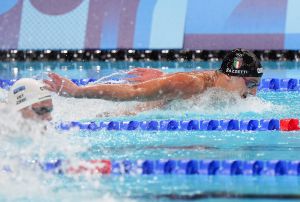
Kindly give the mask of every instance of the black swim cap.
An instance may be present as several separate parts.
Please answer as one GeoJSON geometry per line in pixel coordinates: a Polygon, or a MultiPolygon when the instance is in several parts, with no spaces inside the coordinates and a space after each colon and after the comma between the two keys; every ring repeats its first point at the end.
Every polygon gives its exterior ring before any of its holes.
{"type": "Polygon", "coordinates": [[[260,62],[253,52],[241,49],[236,49],[234,50],[233,50],[224,57],[221,67],[219,71],[225,74],[230,76],[245,77],[261,77],[263,74],[263,69],[260,63],[260,62]]]}

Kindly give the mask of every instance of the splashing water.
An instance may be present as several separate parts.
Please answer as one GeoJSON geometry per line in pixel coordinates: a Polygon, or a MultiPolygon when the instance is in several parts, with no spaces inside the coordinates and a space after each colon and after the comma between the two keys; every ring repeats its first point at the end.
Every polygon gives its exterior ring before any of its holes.
{"type": "Polygon", "coordinates": [[[72,162],[80,162],[79,153],[85,151],[90,147],[89,143],[71,134],[77,131],[64,132],[63,135],[50,124],[42,122],[35,122],[30,120],[26,120],[21,117],[20,113],[13,112],[3,107],[0,111],[0,159],[0,201],[24,200],[27,201],[55,201],[63,199],[68,200],[78,200],[88,197],[93,201],[116,201],[109,193],[103,194],[103,186],[98,180],[87,174],[80,177],[76,176],[60,176],[45,172],[40,167],[40,163],[52,161],[59,159],[66,160],[72,162]],[[72,185],[80,184],[84,184],[84,187],[79,186],[76,190],[69,190],[66,184],[68,179],[72,185]],[[88,190],[95,190],[96,188],[100,190],[93,192],[88,190]]]}
{"type": "Polygon", "coordinates": [[[134,107],[139,103],[134,101],[132,102],[115,102],[98,99],[88,99],[66,98],[55,95],[53,97],[53,103],[55,107],[53,113],[53,119],[56,121],[69,121],[89,119],[94,119],[102,115],[107,113],[112,114],[119,114],[116,112],[124,111],[124,109],[130,110],[134,110],[134,107]]]}
{"type": "Polygon", "coordinates": [[[0,89],[0,104],[2,101],[2,103],[6,102],[6,101],[8,95],[8,91],[1,88],[0,89]]]}
{"type": "Polygon", "coordinates": [[[236,115],[249,112],[262,114],[271,111],[275,110],[280,113],[284,108],[283,106],[277,105],[267,101],[265,101],[260,98],[253,96],[249,96],[245,99],[241,98],[238,94],[233,93],[229,93],[220,89],[210,89],[200,95],[195,96],[191,99],[184,101],[177,101],[172,104],[169,109],[172,110],[185,110],[197,112],[197,113],[207,115],[215,115],[220,114],[227,115],[236,115]]]}
{"type": "MultiPolygon", "coordinates": [[[[71,136],[75,131],[62,134],[54,128],[52,124],[39,123],[28,120],[24,120],[19,113],[13,113],[4,108],[0,112],[0,155],[1,159],[0,166],[0,200],[14,200],[25,199],[37,201],[49,201],[57,199],[66,198],[69,200],[77,200],[89,197],[89,201],[115,201],[114,197],[109,193],[103,194],[104,187],[99,180],[89,176],[84,176],[84,181],[82,178],[69,176],[70,178],[59,177],[48,173],[42,172],[37,162],[50,161],[58,158],[73,161],[79,161],[78,153],[88,150],[90,146],[89,141],[82,141],[81,137],[71,136]],[[69,183],[76,187],[70,190],[67,187],[69,183]],[[44,129],[46,124],[47,130],[44,129]],[[72,182],[65,182],[69,180],[72,182]]],[[[274,104],[257,97],[250,97],[246,99],[241,99],[238,95],[227,93],[217,89],[211,89],[202,94],[187,100],[182,100],[174,101],[170,103],[162,109],[157,109],[142,113],[136,118],[141,119],[148,117],[153,118],[159,118],[182,117],[182,114],[188,114],[188,117],[195,117],[199,118],[199,113],[201,116],[214,117],[219,116],[223,118],[227,116],[233,118],[232,116],[250,112],[260,114],[271,112],[279,113],[284,110],[284,106],[274,104]]],[[[54,94],[53,98],[54,108],[53,114],[54,122],[96,118],[97,114],[118,111],[124,108],[134,108],[134,106],[140,102],[114,102],[97,99],[77,99],[60,97],[54,94]]],[[[0,100],[5,101],[8,93],[4,90],[0,90],[0,100]]]]}
{"type": "MultiPolygon", "coordinates": [[[[245,115],[249,118],[254,118],[266,113],[270,113],[273,116],[287,110],[286,106],[275,104],[258,97],[252,96],[248,96],[245,100],[236,94],[226,92],[220,89],[210,89],[202,94],[194,96],[192,98],[184,100],[176,100],[171,102],[160,108],[154,108],[150,110],[138,113],[135,118],[148,119],[192,118],[228,118],[241,117],[240,114],[245,115]]],[[[135,107],[143,102],[132,101],[120,102],[116,102],[97,99],[86,99],[66,98],[57,96],[53,96],[53,101],[55,106],[54,119],[67,121],[85,119],[96,119],[99,115],[107,113],[111,114],[111,119],[125,116],[121,113],[117,114],[125,109],[128,111],[135,111],[135,107]]]]}

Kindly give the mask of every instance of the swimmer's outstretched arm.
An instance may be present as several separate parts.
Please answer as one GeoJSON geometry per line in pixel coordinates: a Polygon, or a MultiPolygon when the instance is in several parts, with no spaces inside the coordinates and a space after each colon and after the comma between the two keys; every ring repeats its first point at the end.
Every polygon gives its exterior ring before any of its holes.
{"type": "Polygon", "coordinates": [[[54,73],[49,74],[49,76],[52,80],[46,80],[45,82],[48,86],[49,90],[56,92],[59,94],[80,98],[86,97],[87,98],[97,98],[109,100],[127,101],[132,100],[156,100],[160,99],[171,100],[179,98],[186,98],[190,97],[195,94],[202,93],[206,88],[203,78],[184,73],[178,73],[161,77],[147,81],[135,84],[98,84],[90,86],[84,86],[80,87],[75,84],[71,81],[54,73]]]}

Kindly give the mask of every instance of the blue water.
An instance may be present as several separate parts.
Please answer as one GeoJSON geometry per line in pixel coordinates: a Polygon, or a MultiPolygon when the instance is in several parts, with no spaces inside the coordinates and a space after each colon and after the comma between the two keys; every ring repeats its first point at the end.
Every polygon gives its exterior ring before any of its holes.
{"type": "MultiPolygon", "coordinates": [[[[75,154],[80,158],[85,159],[135,160],[140,159],[210,159],[231,160],[235,159],[244,160],[299,160],[300,148],[300,132],[259,131],[251,132],[190,131],[164,132],[134,131],[103,131],[91,132],[76,131],[69,137],[70,143],[85,145],[86,149],[75,154]]],[[[16,201],[59,201],[64,198],[82,201],[88,197],[92,201],[122,201],[126,199],[136,201],[174,201],[168,194],[189,195],[203,193],[216,193],[225,192],[239,194],[300,194],[300,177],[270,176],[253,177],[239,176],[101,176],[95,176],[89,179],[47,175],[43,180],[51,184],[50,189],[58,195],[50,199],[46,197],[27,195],[17,198],[16,201]],[[109,198],[103,197],[109,193],[109,198]]],[[[54,114],[55,120],[91,120],[95,121],[108,120],[157,120],[174,119],[179,120],[202,119],[241,119],[300,118],[300,92],[268,92],[260,91],[256,97],[251,97],[244,100],[232,95],[223,94],[219,92],[207,92],[202,96],[186,101],[175,101],[169,104],[163,109],[155,109],[132,116],[123,116],[100,118],[96,118],[95,114],[107,111],[116,111],[125,107],[132,108],[137,102],[120,103],[96,100],[65,98],[54,96],[55,109],[54,114]]],[[[70,78],[91,78],[98,79],[116,72],[125,71],[134,67],[153,67],[158,68],[167,73],[182,71],[205,70],[215,69],[221,64],[217,62],[188,62],[184,63],[164,62],[116,62],[62,63],[58,62],[38,63],[0,63],[0,79],[14,79],[22,77],[30,77],[45,78],[44,71],[53,71],[70,78]]],[[[300,62],[263,62],[265,70],[264,78],[295,78],[300,79],[300,62]]],[[[233,201],[225,197],[217,198],[203,198],[194,201],[233,201]]],[[[0,192],[0,201],[11,200],[9,196],[0,192]]],[[[235,199],[235,201],[255,201],[250,199],[235,199]]],[[[186,201],[186,197],[175,201],[186,201]]],[[[271,201],[281,201],[279,198],[271,201]]],[[[265,199],[259,201],[270,201],[265,199]]]]}

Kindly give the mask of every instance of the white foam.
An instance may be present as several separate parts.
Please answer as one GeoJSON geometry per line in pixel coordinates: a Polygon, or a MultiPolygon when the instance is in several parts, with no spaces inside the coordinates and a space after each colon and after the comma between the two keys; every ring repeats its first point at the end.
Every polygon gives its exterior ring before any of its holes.
{"type": "MultiPolygon", "coordinates": [[[[65,187],[65,181],[58,176],[42,171],[39,164],[45,161],[55,160],[58,158],[66,159],[72,162],[80,161],[77,154],[87,150],[90,146],[89,142],[85,142],[79,137],[73,137],[71,133],[66,133],[60,134],[52,125],[41,122],[37,122],[23,119],[19,113],[9,111],[5,108],[0,110],[0,162],[0,199],[7,201],[28,199],[30,201],[48,201],[50,198],[58,200],[63,199],[67,201],[76,200],[83,200],[87,197],[91,197],[91,201],[116,201],[110,194],[98,196],[97,192],[92,193],[92,191],[88,192],[79,188],[69,190],[65,187]]],[[[93,190],[97,189],[101,190],[103,185],[94,183],[99,180],[88,175],[84,175],[79,178],[74,178],[72,183],[82,183],[89,187],[93,190]]]]}
{"type": "Polygon", "coordinates": [[[113,117],[113,114],[119,114],[117,112],[134,110],[134,106],[138,103],[136,102],[118,102],[108,101],[100,99],[85,99],[67,98],[54,95],[53,98],[53,103],[55,107],[53,113],[53,117],[55,121],[68,121],[88,119],[93,119],[98,117],[105,116],[105,114],[111,114],[113,117]]]}
{"type": "MultiPolygon", "coordinates": [[[[197,114],[200,116],[212,116],[224,117],[237,116],[243,113],[262,114],[270,112],[279,114],[286,110],[285,106],[275,104],[269,101],[264,100],[261,98],[253,96],[248,96],[245,100],[236,94],[223,91],[219,89],[211,89],[201,94],[193,97],[189,99],[173,101],[160,109],[158,108],[140,113],[143,116],[148,116],[160,118],[161,117],[173,117],[182,114],[191,114],[189,115],[197,114]]],[[[60,97],[55,95],[53,101],[55,106],[54,117],[55,120],[63,120],[67,121],[85,119],[93,119],[107,115],[112,118],[118,117],[118,115],[125,111],[135,111],[135,106],[144,102],[115,102],[98,99],[81,99],[60,97]]]]}
{"type": "Polygon", "coordinates": [[[169,105],[169,109],[176,111],[177,110],[195,112],[208,115],[211,114],[235,114],[233,115],[249,112],[262,114],[271,111],[278,111],[279,113],[285,108],[282,106],[273,104],[273,103],[264,100],[258,97],[253,96],[249,96],[245,99],[241,98],[238,94],[226,92],[222,90],[218,89],[210,89],[205,92],[190,99],[182,101],[183,100],[176,101],[169,105]]]}
{"type": "MultiPolygon", "coordinates": [[[[45,198],[55,198],[59,199],[64,198],[76,200],[89,197],[89,201],[117,201],[114,197],[109,194],[100,197],[97,193],[79,188],[76,188],[72,191],[62,188],[58,193],[54,190],[64,186],[64,181],[51,174],[45,173],[40,170],[34,160],[46,161],[54,159],[58,156],[67,159],[77,161],[78,157],[77,154],[88,149],[90,145],[88,141],[82,141],[82,138],[74,136],[70,133],[61,134],[57,131],[51,125],[47,125],[48,130],[45,130],[45,123],[39,123],[23,119],[20,114],[11,112],[6,109],[0,109],[0,172],[0,195],[9,200],[24,198],[34,199],[38,201],[44,201],[45,198]],[[6,171],[1,171],[4,167],[6,171]]],[[[157,116],[165,114],[170,117],[177,113],[179,114],[186,113],[206,114],[214,116],[217,114],[224,116],[229,115],[239,115],[242,113],[252,112],[261,114],[273,111],[280,113],[285,109],[280,105],[276,105],[257,97],[249,97],[245,99],[240,98],[238,95],[224,92],[216,89],[206,91],[204,94],[199,95],[187,100],[173,101],[163,109],[142,113],[146,115],[157,113],[157,116]]],[[[92,119],[97,117],[97,115],[109,112],[113,113],[124,109],[133,110],[135,105],[139,102],[114,102],[97,99],[85,99],[65,98],[54,95],[53,100],[55,108],[53,112],[54,122],[62,120],[66,121],[71,120],[92,119]]],[[[96,179],[92,176],[86,176],[84,186],[88,185],[97,190],[102,190],[102,184],[98,184],[96,179]]],[[[5,100],[6,92],[0,90],[0,99],[5,100]]],[[[81,178],[74,178],[75,182],[83,182],[81,178]]]]}
{"type": "Polygon", "coordinates": [[[7,107],[6,106],[8,94],[8,91],[1,88],[0,89],[0,109],[7,107]]]}

